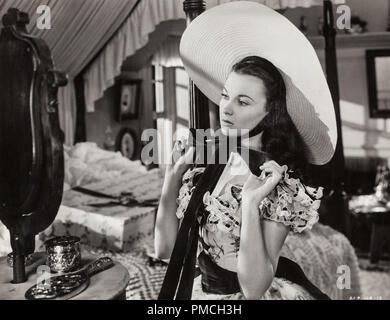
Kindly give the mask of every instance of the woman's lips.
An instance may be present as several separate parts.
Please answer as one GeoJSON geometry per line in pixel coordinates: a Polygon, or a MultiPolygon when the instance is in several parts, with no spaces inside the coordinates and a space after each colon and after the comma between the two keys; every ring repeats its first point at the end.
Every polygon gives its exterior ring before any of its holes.
{"type": "Polygon", "coordinates": [[[231,121],[223,119],[222,122],[226,125],[233,125],[233,123],[231,121]]]}

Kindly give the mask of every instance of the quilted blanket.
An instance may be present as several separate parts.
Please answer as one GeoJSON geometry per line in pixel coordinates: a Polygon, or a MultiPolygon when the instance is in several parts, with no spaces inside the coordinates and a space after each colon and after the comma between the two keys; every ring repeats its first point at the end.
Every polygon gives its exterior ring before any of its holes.
{"type": "Polygon", "coordinates": [[[347,238],[342,234],[328,226],[318,223],[310,231],[299,234],[290,233],[286,241],[282,251],[282,255],[295,261],[300,265],[308,278],[332,299],[349,299],[361,295],[361,290],[359,276],[359,269],[357,257],[354,249],[347,238]]]}
{"type": "MultiPolygon", "coordinates": [[[[359,270],[357,258],[354,250],[347,238],[342,234],[335,230],[327,226],[317,223],[310,231],[299,234],[290,233],[282,250],[282,255],[295,261],[301,266],[308,278],[333,300],[347,300],[362,296],[359,275],[359,270]]],[[[120,255],[120,261],[128,267],[131,277],[130,283],[127,289],[127,299],[156,299],[162,284],[166,269],[166,266],[158,265],[150,266],[147,261],[146,249],[139,249],[125,255],[120,255]]],[[[205,294],[196,289],[199,276],[195,281],[192,299],[231,299],[235,296],[225,296],[205,294]]]]}

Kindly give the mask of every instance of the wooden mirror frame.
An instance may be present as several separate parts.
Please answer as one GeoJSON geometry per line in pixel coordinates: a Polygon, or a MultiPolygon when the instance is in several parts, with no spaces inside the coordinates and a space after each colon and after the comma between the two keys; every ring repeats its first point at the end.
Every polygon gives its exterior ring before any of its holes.
{"type": "Polygon", "coordinates": [[[377,49],[373,50],[367,50],[366,53],[367,78],[368,89],[369,103],[369,114],[371,118],[390,118],[390,108],[387,110],[383,110],[379,109],[378,96],[377,72],[375,62],[376,58],[381,57],[390,57],[390,49],[377,49]]]}

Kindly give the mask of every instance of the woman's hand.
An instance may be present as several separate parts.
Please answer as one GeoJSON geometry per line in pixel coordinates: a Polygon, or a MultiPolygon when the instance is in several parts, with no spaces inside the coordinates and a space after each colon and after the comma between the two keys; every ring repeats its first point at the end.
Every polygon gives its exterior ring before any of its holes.
{"type": "Polygon", "coordinates": [[[174,145],[173,149],[171,153],[171,163],[167,167],[167,171],[180,178],[184,173],[194,162],[193,158],[195,150],[194,146],[188,147],[187,140],[177,140],[174,145]]]}
{"type": "Polygon", "coordinates": [[[176,239],[179,225],[179,221],[176,215],[177,207],[177,203],[176,202],[182,182],[181,180],[184,173],[193,163],[193,156],[195,151],[195,147],[188,148],[187,142],[183,139],[177,140],[171,153],[171,163],[166,166],[165,176],[161,194],[159,206],[157,212],[155,227],[155,236],[154,238],[156,255],[161,259],[166,259],[170,258],[176,239]]]}
{"type": "Polygon", "coordinates": [[[264,163],[260,168],[262,171],[261,175],[257,177],[251,173],[243,187],[242,196],[242,200],[244,205],[252,205],[259,206],[261,202],[276,186],[280,181],[282,179],[283,175],[287,168],[287,166],[281,166],[273,160],[264,163]]]}
{"type": "Polygon", "coordinates": [[[181,180],[183,175],[188,168],[193,164],[193,160],[195,149],[194,147],[188,147],[186,140],[177,140],[171,153],[170,156],[171,161],[166,167],[164,182],[162,190],[162,198],[173,194],[177,197],[179,189],[181,185],[181,180]]]}

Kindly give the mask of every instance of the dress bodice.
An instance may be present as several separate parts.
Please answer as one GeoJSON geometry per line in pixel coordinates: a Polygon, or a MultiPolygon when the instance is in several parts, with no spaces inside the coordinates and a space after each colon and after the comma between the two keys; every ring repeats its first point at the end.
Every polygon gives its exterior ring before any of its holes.
{"type": "MultiPolygon", "coordinates": [[[[251,173],[246,163],[238,153],[232,152],[226,166],[213,191],[204,193],[203,204],[207,214],[206,219],[198,218],[200,224],[199,233],[200,237],[198,253],[202,250],[217,264],[224,269],[236,272],[237,259],[240,243],[241,209],[241,191],[246,180],[251,173]]],[[[318,220],[318,210],[322,193],[322,188],[313,188],[303,185],[299,179],[290,178],[287,169],[277,187],[260,203],[259,212],[261,219],[266,219],[278,222],[290,227],[292,232],[301,232],[312,227],[318,220]]],[[[178,206],[176,214],[179,219],[183,218],[197,180],[206,168],[191,168],[184,173],[177,201],[178,206]]]]}

